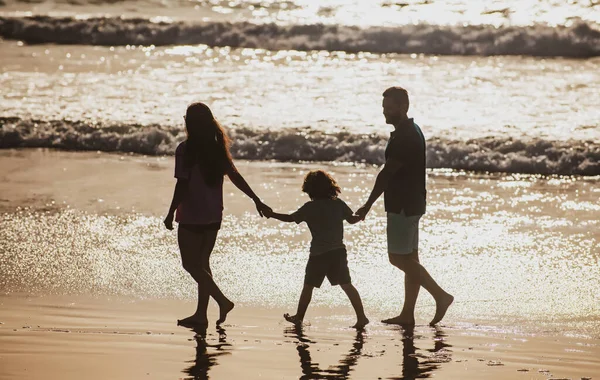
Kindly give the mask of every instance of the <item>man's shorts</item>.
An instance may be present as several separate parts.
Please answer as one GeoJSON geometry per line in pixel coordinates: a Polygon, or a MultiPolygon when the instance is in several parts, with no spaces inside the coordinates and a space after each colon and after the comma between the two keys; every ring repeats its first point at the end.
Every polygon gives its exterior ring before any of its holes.
{"type": "Polygon", "coordinates": [[[419,221],[422,215],[406,216],[403,210],[400,214],[392,213],[387,213],[387,229],[388,251],[389,254],[397,254],[404,255],[409,254],[418,249],[419,221]]]}
{"type": "Polygon", "coordinates": [[[319,288],[323,282],[325,277],[327,277],[331,285],[343,285],[351,283],[351,279],[348,266],[347,257],[347,253],[345,248],[341,248],[323,253],[318,255],[310,256],[306,268],[304,284],[313,286],[319,288]]]}

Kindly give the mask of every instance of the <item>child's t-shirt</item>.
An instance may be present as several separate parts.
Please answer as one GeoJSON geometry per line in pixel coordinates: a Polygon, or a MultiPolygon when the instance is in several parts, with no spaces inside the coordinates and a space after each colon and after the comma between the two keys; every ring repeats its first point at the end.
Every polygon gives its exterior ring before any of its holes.
{"type": "Polygon", "coordinates": [[[292,215],[296,223],[306,222],[311,232],[312,238],[310,252],[311,256],[318,255],[330,251],[346,247],[343,242],[343,221],[353,215],[353,211],[348,206],[345,202],[338,198],[334,199],[320,199],[312,200],[306,203],[292,215]]]}

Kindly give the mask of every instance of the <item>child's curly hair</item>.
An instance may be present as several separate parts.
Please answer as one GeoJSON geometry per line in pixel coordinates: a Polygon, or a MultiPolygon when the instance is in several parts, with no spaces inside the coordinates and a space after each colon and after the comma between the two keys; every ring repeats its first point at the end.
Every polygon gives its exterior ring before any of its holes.
{"type": "Polygon", "coordinates": [[[302,191],[308,194],[311,199],[336,199],[341,190],[334,178],[323,170],[316,170],[308,173],[305,177],[302,187],[302,191]]]}

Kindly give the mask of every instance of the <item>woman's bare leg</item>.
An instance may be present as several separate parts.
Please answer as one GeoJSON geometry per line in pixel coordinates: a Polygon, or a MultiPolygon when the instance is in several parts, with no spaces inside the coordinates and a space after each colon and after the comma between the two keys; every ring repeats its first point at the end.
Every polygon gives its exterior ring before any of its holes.
{"type": "Polygon", "coordinates": [[[179,321],[179,324],[207,324],[207,318],[206,313],[208,306],[209,297],[211,296],[218,302],[220,309],[220,314],[218,324],[224,321],[229,311],[235,306],[222,292],[212,277],[212,273],[210,269],[209,262],[210,254],[214,247],[218,231],[206,231],[200,234],[185,230],[180,228],[178,234],[178,238],[182,259],[182,263],[185,270],[189,272],[198,284],[198,302],[196,314],[179,321]]]}

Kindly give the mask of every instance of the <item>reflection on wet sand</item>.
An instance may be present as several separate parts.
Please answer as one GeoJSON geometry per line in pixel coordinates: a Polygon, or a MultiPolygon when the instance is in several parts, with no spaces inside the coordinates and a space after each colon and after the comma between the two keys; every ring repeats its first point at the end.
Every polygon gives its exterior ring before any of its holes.
{"type": "Polygon", "coordinates": [[[365,333],[364,329],[358,329],[352,347],[346,355],[339,361],[338,365],[323,369],[319,368],[319,363],[313,363],[309,349],[310,344],[316,344],[316,342],[309,339],[304,333],[302,326],[287,327],[284,332],[285,337],[296,339],[296,346],[300,360],[302,372],[301,380],[306,379],[348,379],[350,373],[356,365],[359,358],[362,354],[365,338],[365,333]]]}
{"type": "MultiPolygon", "coordinates": [[[[440,368],[441,364],[449,362],[451,358],[450,344],[446,342],[447,335],[442,329],[436,328],[433,335],[433,347],[418,353],[419,349],[415,344],[415,340],[424,340],[424,335],[415,334],[414,328],[400,328],[402,344],[402,371],[400,377],[389,377],[389,379],[402,380],[411,380],[432,377],[434,371],[440,368]]],[[[365,330],[358,330],[351,348],[345,356],[340,359],[337,365],[322,369],[318,363],[313,362],[309,349],[311,344],[316,346],[317,342],[309,338],[304,332],[301,326],[287,327],[284,332],[285,337],[294,339],[300,360],[300,364],[302,372],[300,379],[349,379],[352,372],[362,354],[363,347],[367,336],[365,330]]]]}
{"type": "Polygon", "coordinates": [[[420,335],[415,335],[414,327],[401,328],[403,348],[402,377],[392,377],[389,379],[400,380],[411,380],[431,377],[434,371],[440,368],[440,364],[451,361],[451,352],[448,348],[452,346],[445,342],[447,335],[441,328],[435,328],[433,339],[434,343],[433,348],[425,350],[431,354],[423,354],[417,353],[418,347],[415,346],[415,339],[419,340],[424,337],[420,335]]]}
{"type": "Polygon", "coordinates": [[[221,327],[217,327],[218,339],[218,344],[211,344],[207,342],[207,327],[196,327],[192,329],[196,334],[194,338],[196,341],[196,355],[191,366],[183,370],[183,372],[191,376],[192,379],[197,380],[209,379],[208,373],[211,367],[217,365],[217,359],[219,356],[231,354],[231,344],[226,342],[227,335],[225,330],[221,327]],[[209,348],[214,349],[209,352],[209,348]]]}

